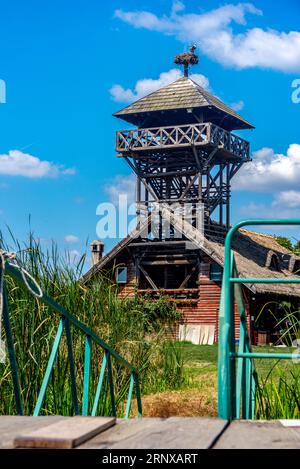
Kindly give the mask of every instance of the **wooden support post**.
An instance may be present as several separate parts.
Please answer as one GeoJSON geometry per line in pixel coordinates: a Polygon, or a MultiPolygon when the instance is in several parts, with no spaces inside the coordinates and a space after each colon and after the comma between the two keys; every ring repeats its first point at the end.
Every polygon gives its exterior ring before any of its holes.
{"type": "Polygon", "coordinates": [[[166,265],[163,267],[164,271],[164,288],[167,289],[168,281],[168,265],[166,265]]]}
{"type": "Polygon", "coordinates": [[[198,174],[198,202],[202,202],[202,174],[200,171],[198,174]]]}
{"type": "Polygon", "coordinates": [[[223,174],[224,166],[222,163],[220,166],[220,206],[219,221],[220,225],[223,225],[223,174]]]}
{"type": "Polygon", "coordinates": [[[137,174],[136,179],[136,206],[137,224],[137,228],[138,230],[140,226],[141,206],[141,180],[139,176],[137,174]]]}
{"type": "Polygon", "coordinates": [[[206,196],[207,201],[206,203],[208,211],[208,228],[210,225],[210,168],[208,167],[207,166],[206,182],[207,180],[206,184],[207,188],[206,186],[207,198],[206,196]]]}
{"type": "Polygon", "coordinates": [[[230,225],[230,164],[228,161],[226,164],[226,190],[227,194],[226,209],[226,228],[229,229],[230,225]]]}

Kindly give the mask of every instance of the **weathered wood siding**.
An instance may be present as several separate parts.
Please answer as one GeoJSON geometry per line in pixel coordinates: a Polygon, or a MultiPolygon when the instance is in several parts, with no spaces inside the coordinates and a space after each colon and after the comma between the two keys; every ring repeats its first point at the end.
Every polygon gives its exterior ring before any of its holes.
{"type": "MultiPolygon", "coordinates": [[[[178,309],[183,312],[182,324],[196,324],[215,325],[215,341],[218,342],[218,333],[219,325],[218,321],[219,313],[219,307],[221,292],[221,283],[216,281],[210,280],[210,262],[200,264],[199,283],[199,299],[197,303],[189,306],[178,304],[178,309]]],[[[239,338],[239,324],[240,324],[237,306],[235,304],[235,320],[236,338],[239,338]]],[[[250,323],[249,304],[246,297],[245,299],[245,303],[247,314],[248,327],[250,327],[250,323]]],[[[177,331],[177,337],[178,335],[178,329],[177,331]]]]}

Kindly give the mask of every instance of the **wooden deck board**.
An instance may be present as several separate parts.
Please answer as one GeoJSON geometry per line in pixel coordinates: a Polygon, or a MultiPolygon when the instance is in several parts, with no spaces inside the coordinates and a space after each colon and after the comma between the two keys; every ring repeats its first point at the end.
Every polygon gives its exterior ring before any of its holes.
{"type": "Polygon", "coordinates": [[[291,428],[285,427],[278,421],[270,421],[266,422],[260,421],[233,421],[220,438],[213,449],[295,449],[300,448],[300,428],[291,428]]]}
{"type": "Polygon", "coordinates": [[[149,418],[145,418],[141,420],[120,421],[116,426],[90,440],[79,448],[88,448],[131,449],[135,448],[148,449],[190,449],[197,448],[201,449],[210,447],[214,440],[223,430],[226,425],[226,421],[210,418],[172,417],[167,419],[149,418]]]}
{"type": "Polygon", "coordinates": [[[50,449],[54,448],[61,449],[69,449],[77,446],[90,439],[114,425],[116,420],[114,417],[95,417],[77,416],[75,417],[70,417],[39,428],[32,431],[21,431],[14,440],[14,446],[17,448],[46,448],[50,449]]]}

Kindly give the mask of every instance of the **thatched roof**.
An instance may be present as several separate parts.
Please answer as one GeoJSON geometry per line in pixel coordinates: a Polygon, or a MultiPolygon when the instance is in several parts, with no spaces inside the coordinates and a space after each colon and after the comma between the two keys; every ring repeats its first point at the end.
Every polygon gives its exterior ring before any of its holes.
{"type": "Polygon", "coordinates": [[[190,78],[182,77],[174,82],[140,99],[114,114],[114,116],[121,118],[135,124],[138,119],[137,115],[171,110],[190,109],[214,109],[224,114],[224,117],[230,117],[233,123],[230,127],[237,129],[252,129],[254,127],[232,109],[199,85],[190,78]]]}
{"type": "MultiPolygon", "coordinates": [[[[240,229],[233,238],[233,248],[239,276],[242,278],[294,278],[297,276],[293,271],[295,261],[300,259],[293,255],[291,251],[279,245],[273,236],[242,229],[240,229]],[[273,265],[272,261],[272,257],[275,261],[273,265]]],[[[264,293],[288,296],[300,297],[300,285],[294,284],[244,284],[255,293],[264,293]]],[[[205,240],[205,251],[217,262],[223,266],[224,262],[224,246],[219,243],[205,240]]]]}
{"type": "MultiPolygon", "coordinates": [[[[294,256],[292,252],[278,244],[275,238],[272,236],[243,229],[240,229],[235,235],[233,239],[233,248],[239,276],[242,278],[294,278],[296,274],[293,272],[296,262],[300,262],[300,257],[294,256]]],[[[141,225],[140,229],[136,230],[125,238],[119,243],[93,267],[82,277],[82,282],[85,283],[104,268],[112,261],[133,241],[139,236],[150,222],[150,218],[141,225]]],[[[294,284],[244,284],[255,293],[262,293],[286,296],[300,297],[300,285],[294,284]]],[[[210,257],[217,263],[223,267],[224,263],[224,245],[206,238],[204,238],[200,248],[195,245],[195,248],[200,250],[210,257]]],[[[177,229],[181,229],[178,225],[177,229]]]]}

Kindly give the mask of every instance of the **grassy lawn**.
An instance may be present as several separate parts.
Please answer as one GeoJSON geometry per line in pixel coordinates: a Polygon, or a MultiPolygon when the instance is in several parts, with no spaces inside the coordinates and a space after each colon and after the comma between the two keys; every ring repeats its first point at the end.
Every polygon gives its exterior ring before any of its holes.
{"type": "MultiPolygon", "coordinates": [[[[200,346],[189,343],[180,344],[183,350],[185,365],[190,376],[196,377],[206,372],[217,372],[218,345],[209,346],[204,344],[200,346]]],[[[292,369],[295,365],[293,361],[289,360],[263,359],[255,359],[255,367],[258,373],[259,377],[264,378],[266,377],[271,369],[273,370],[273,375],[280,374],[282,371],[292,369]]],[[[253,352],[274,353],[295,353],[296,349],[291,347],[283,347],[285,348],[269,346],[258,347],[252,347],[253,352]]]]}
{"type": "MultiPolygon", "coordinates": [[[[189,416],[217,416],[217,368],[218,346],[198,345],[194,345],[190,343],[177,343],[182,349],[187,380],[185,384],[180,390],[174,391],[168,391],[143,397],[144,412],[145,416],[157,416],[166,417],[174,415],[189,416]]],[[[272,375],[276,382],[279,376],[295,367],[300,368],[300,365],[296,365],[290,360],[260,359],[255,359],[255,365],[259,378],[263,380],[268,376],[270,370],[272,369],[272,375]]],[[[295,348],[282,348],[265,346],[263,347],[253,347],[253,352],[259,352],[288,353],[295,352],[295,348]]]]}

